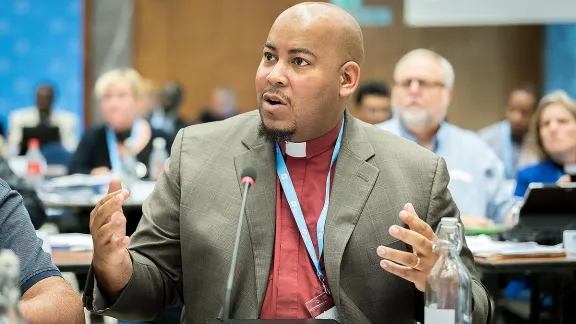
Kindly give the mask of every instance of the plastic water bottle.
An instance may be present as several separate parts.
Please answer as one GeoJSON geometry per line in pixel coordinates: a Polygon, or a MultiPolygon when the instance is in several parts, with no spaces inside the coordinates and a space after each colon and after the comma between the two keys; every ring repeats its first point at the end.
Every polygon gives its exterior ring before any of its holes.
{"type": "Polygon", "coordinates": [[[39,148],[40,146],[38,139],[30,139],[28,143],[28,148],[26,156],[27,165],[26,174],[26,180],[38,191],[42,185],[47,167],[45,159],[39,148]]]}
{"type": "Polygon", "coordinates": [[[149,176],[151,180],[157,180],[159,176],[164,170],[164,164],[168,156],[166,149],[166,142],[164,138],[158,137],[153,140],[153,149],[150,156],[149,165],[150,170],[149,171],[149,176]]]}
{"type": "Polygon", "coordinates": [[[437,229],[435,238],[433,244],[433,251],[439,255],[438,259],[427,278],[426,287],[426,294],[424,318],[424,324],[466,324],[471,323],[471,280],[469,271],[463,263],[460,257],[459,253],[462,247],[463,239],[462,227],[457,218],[444,217],[441,221],[437,229]]]}
{"type": "Polygon", "coordinates": [[[0,254],[0,324],[20,324],[25,322],[20,315],[18,305],[20,297],[19,275],[20,273],[19,260],[15,253],[11,250],[3,250],[0,254]]]}
{"type": "Polygon", "coordinates": [[[124,152],[123,156],[121,160],[122,166],[120,171],[119,176],[123,184],[127,189],[131,190],[133,185],[138,179],[137,170],[138,166],[138,162],[136,154],[134,154],[133,147],[130,139],[126,139],[124,142],[124,152]]]}

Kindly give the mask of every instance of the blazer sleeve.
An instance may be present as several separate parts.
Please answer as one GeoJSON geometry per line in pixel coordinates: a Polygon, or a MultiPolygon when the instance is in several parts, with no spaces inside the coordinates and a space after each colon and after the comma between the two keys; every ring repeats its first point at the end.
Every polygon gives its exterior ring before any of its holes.
{"type": "Polygon", "coordinates": [[[109,304],[98,291],[95,285],[95,278],[91,268],[89,273],[84,296],[84,306],[90,311],[128,321],[149,321],[154,319],[158,313],[168,307],[175,306],[182,303],[182,269],[180,247],[180,227],[179,223],[180,209],[180,169],[181,149],[183,138],[183,129],[177,135],[172,148],[171,157],[166,161],[165,170],[160,176],[151,195],[147,198],[143,205],[143,215],[136,232],[132,235],[129,250],[133,265],[133,272],[131,278],[121,295],[113,305],[109,304]]]}
{"type": "Polygon", "coordinates": [[[71,174],[81,173],[82,174],[90,174],[90,173],[94,167],[94,161],[92,153],[95,148],[97,133],[94,129],[88,129],[84,134],[81,140],[74,153],[70,158],[68,165],[68,173],[71,174]]]}
{"type": "MultiPolygon", "coordinates": [[[[436,169],[434,178],[431,189],[431,197],[426,219],[427,222],[435,231],[442,217],[459,217],[459,211],[448,189],[449,175],[444,158],[439,158],[436,169]]],[[[463,262],[470,272],[472,281],[472,295],[473,301],[472,324],[487,324],[491,310],[490,309],[489,294],[481,282],[478,274],[475,268],[473,256],[471,252],[464,241],[460,255],[463,262]]]]}

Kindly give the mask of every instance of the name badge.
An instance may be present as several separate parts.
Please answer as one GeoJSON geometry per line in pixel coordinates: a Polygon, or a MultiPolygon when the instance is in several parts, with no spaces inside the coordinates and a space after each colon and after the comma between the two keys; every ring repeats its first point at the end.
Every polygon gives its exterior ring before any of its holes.
{"type": "Polygon", "coordinates": [[[337,309],[333,300],[332,296],[324,292],[305,303],[306,307],[313,318],[318,319],[330,319],[335,321],[340,322],[340,317],[337,309]]]}

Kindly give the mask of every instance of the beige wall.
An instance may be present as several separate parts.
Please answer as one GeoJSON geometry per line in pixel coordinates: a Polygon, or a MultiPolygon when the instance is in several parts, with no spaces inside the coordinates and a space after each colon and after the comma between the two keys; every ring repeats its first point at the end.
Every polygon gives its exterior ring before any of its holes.
{"type": "MultiPolygon", "coordinates": [[[[221,83],[236,87],[240,107],[245,111],[255,108],[254,77],[266,36],[275,18],[283,9],[301,1],[279,0],[272,1],[200,0],[147,0],[135,2],[133,50],[133,65],[144,75],[161,82],[174,79],[183,83],[188,88],[183,113],[190,118],[196,116],[200,108],[208,102],[211,89],[221,83]]],[[[406,52],[417,47],[426,47],[438,51],[453,63],[456,74],[455,94],[448,117],[450,121],[468,128],[477,129],[503,117],[503,108],[509,89],[526,81],[540,85],[542,31],[541,27],[524,27],[408,28],[402,25],[402,0],[364,0],[368,4],[388,4],[394,10],[394,26],[375,28],[364,28],[366,59],[362,72],[364,79],[376,78],[390,81],[394,64],[406,52]]]]}

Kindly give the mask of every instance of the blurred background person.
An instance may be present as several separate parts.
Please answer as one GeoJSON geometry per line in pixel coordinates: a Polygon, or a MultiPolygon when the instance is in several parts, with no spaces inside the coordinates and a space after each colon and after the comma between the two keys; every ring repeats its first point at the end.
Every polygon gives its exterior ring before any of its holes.
{"type": "Polygon", "coordinates": [[[9,185],[11,189],[17,191],[22,197],[24,205],[35,229],[39,229],[46,221],[47,219],[46,209],[43,202],[39,198],[35,188],[31,184],[26,181],[26,179],[15,174],[11,168],[8,161],[4,158],[0,156],[0,179],[4,180],[9,185]]]}
{"type": "Polygon", "coordinates": [[[523,169],[518,172],[515,196],[523,197],[530,183],[534,182],[551,183],[555,183],[559,181],[565,182],[570,180],[564,178],[564,165],[576,163],[576,102],[563,91],[559,90],[551,93],[542,98],[535,113],[532,125],[532,133],[536,147],[536,150],[540,156],[541,162],[523,169]]]}
{"type": "Polygon", "coordinates": [[[179,130],[192,124],[192,123],[180,116],[180,109],[184,96],[184,90],[180,83],[174,82],[168,82],[163,88],[160,94],[160,105],[159,109],[154,110],[150,119],[150,123],[153,128],[160,130],[164,132],[173,138],[179,130]]]}
{"type": "Polygon", "coordinates": [[[148,78],[143,79],[142,86],[142,95],[140,99],[138,104],[139,112],[140,117],[150,121],[154,112],[161,109],[160,98],[160,88],[158,84],[154,81],[148,78]]]}
{"type": "Polygon", "coordinates": [[[78,122],[75,115],[66,111],[58,109],[54,109],[55,93],[55,88],[49,84],[41,84],[36,88],[35,102],[35,106],[20,108],[12,112],[9,116],[9,129],[8,142],[11,149],[13,149],[21,146],[23,138],[23,129],[27,127],[57,127],[59,130],[61,144],[69,151],[74,151],[78,142],[77,137],[77,132],[78,122]]]}
{"type": "Polygon", "coordinates": [[[212,91],[210,104],[206,107],[204,109],[198,119],[198,123],[205,123],[222,120],[237,115],[236,92],[232,87],[224,86],[218,86],[212,91]]]}
{"type": "Polygon", "coordinates": [[[479,131],[479,134],[496,153],[503,162],[505,167],[506,177],[509,179],[515,179],[517,171],[521,168],[537,162],[537,157],[527,136],[532,118],[535,111],[539,97],[535,88],[529,84],[525,86],[516,88],[510,93],[505,111],[505,119],[489,126],[479,131]]]}
{"type": "Polygon", "coordinates": [[[356,106],[353,111],[353,115],[363,121],[372,124],[377,124],[385,121],[391,118],[392,114],[390,106],[390,90],[387,83],[380,81],[368,81],[360,85],[357,91],[356,100],[356,106]]]}
{"type": "Polygon", "coordinates": [[[105,73],[96,80],[95,93],[99,101],[102,114],[106,124],[94,126],[86,130],[76,152],[72,156],[68,165],[69,174],[80,173],[98,175],[117,171],[121,169],[122,160],[127,153],[125,145],[125,140],[130,139],[132,146],[132,152],[136,157],[138,161],[148,166],[150,156],[152,149],[152,140],[158,137],[164,138],[167,144],[166,148],[167,152],[172,143],[168,135],[159,130],[151,128],[149,123],[143,118],[139,116],[138,104],[142,94],[142,80],[138,72],[132,69],[116,69],[105,73]]]}
{"type": "Polygon", "coordinates": [[[378,125],[383,129],[411,140],[431,150],[445,159],[451,177],[449,185],[449,189],[461,212],[461,217],[465,227],[484,227],[506,222],[513,203],[511,191],[507,191],[503,183],[505,179],[503,165],[492,149],[475,133],[445,122],[445,118],[452,94],[455,76],[452,66],[448,60],[436,53],[425,49],[416,49],[403,56],[397,64],[394,73],[394,85],[392,93],[392,104],[394,111],[394,118],[378,125]]]}

